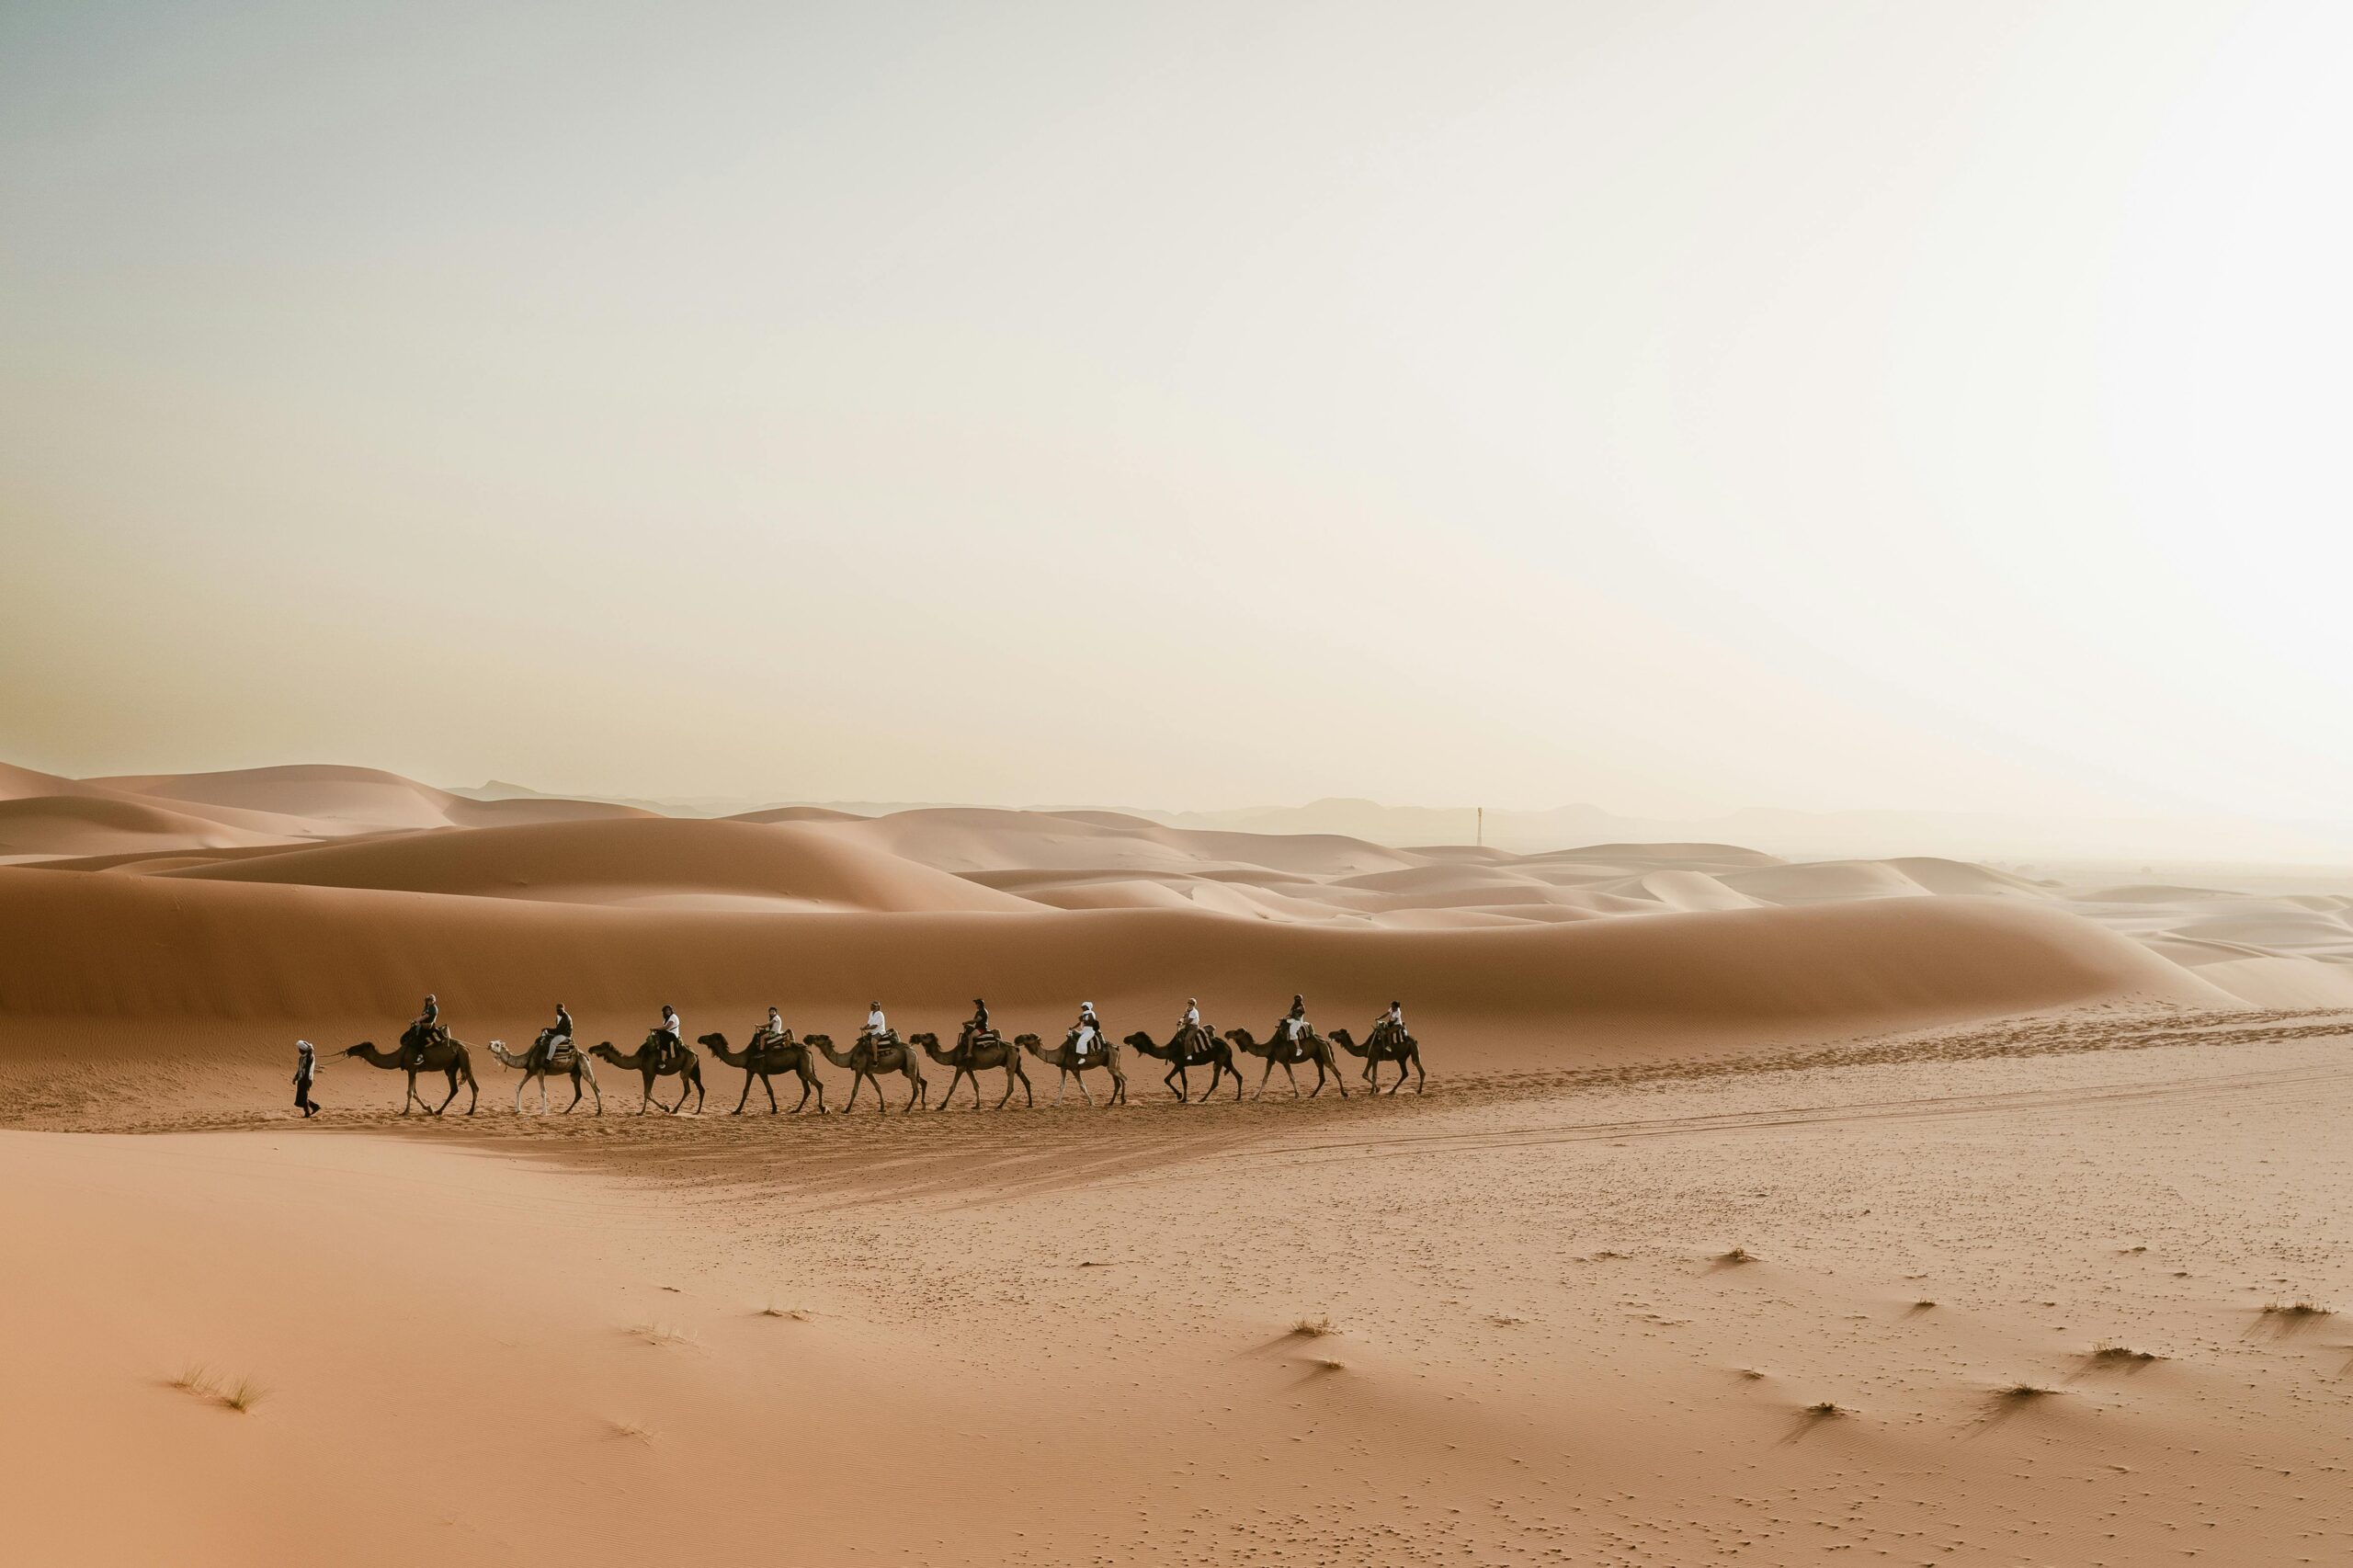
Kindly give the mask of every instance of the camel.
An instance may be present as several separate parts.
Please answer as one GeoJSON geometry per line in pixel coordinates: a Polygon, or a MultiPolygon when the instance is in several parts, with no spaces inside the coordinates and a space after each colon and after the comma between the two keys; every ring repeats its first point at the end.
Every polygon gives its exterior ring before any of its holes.
{"type": "Polygon", "coordinates": [[[1318,1079],[1315,1087],[1304,1097],[1314,1097],[1323,1088],[1327,1072],[1344,1099],[1348,1096],[1329,1041],[1311,1028],[1302,1028],[1301,1040],[1287,1045],[1282,1040],[1279,1025],[1277,1034],[1263,1045],[1255,1040],[1245,1028],[1226,1030],[1224,1038],[1239,1051],[1263,1058],[1267,1064],[1254,1099],[1261,1097],[1274,1065],[1283,1065],[1296,1097],[1301,1097],[1293,1066],[1312,1062],[1317,1066],[1318,1079]]]}
{"type": "Polygon", "coordinates": [[[1148,1056],[1173,1063],[1164,1082],[1182,1103],[1189,1101],[1187,1069],[1206,1064],[1212,1067],[1212,1079],[1203,1096],[1204,1103],[1214,1095],[1222,1077],[1231,1074],[1236,1080],[1236,1101],[1242,1098],[1243,1079],[1229,1044],[1205,1027],[1181,1028],[1166,1046],[1156,1045],[1148,1032],[1139,1031],[1125,1037],[1123,1043],[1148,1056]]]}
{"type": "Polygon", "coordinates": [[[478,1099],[478,1085],[472,1070],[468,1048],[445,1029],[436,1029],[419,1053],[416,1026],[412,1024],[403,1036],[400,1049],[395,1053],[381,1051],[369,1041],[362,1041],[341,1053],[347,1058],[356,1057],[378,1068],[405,1070],[407,1076],[407,1093],[401,1114],[409,1115],[412,1103],[422,1106],[426,1104],[415,1087],[418,1072],[443,1072],[449,1079],[449,1091],[439,1107],[427,1107],[429,1114],[439,1116],[453,1099],[461,1077],[470,1092],[468,1116],[473,1115],[478,1099]]]}
{"type": "Polygon", "coordinates": [[[1365,1060],[1363,1075],[1374,1093],[1381,1093],[1377,1079],[1377,1066],[1383,1062],[1392,1062],[1399,1065],[1400,1076],[1385,1093],[1393,1096],[1405,1080],[1408,1063],[1415,1075],[1417,1095],[1426,1092],[1426,1076],[1418,1052],[1418,1041],[1409,1034],[1402,1035],[1402,1046],[1391,1038],[1391,1032],[1377,1027],[1364,1046],[1358,1045],[1346,1028],[1334,1028],[1329,1040],[1341,1050],[1365,1060]]]}
{"type": "Polygon", "coordinates": [[[920,1103],[927,1108],[927,1086],[922,1074],[922,1055],[917,1050],[902,1041],[893,1030],[878,1048],[862,1040],[846,1053],[836,1052],[829,1036],[815,1033],[805,1038],[805,1043],[820,1051],[834,1065],[853,1071],[855,1076],[848,1108],[853,1109],[860,1084],[873,1080],[877,1091],[878,1111],[888,1111],[878,1074],[903,1074],[910,1080],[910,1095],[904,1109],[911,1112],[920,1103]]]}
{"type": "Polygon", "coordinates": [[[1039,1037],[1033,1034],[1017,1035],[1014,1044],[1061,1071],[1053,1105],[1059,1106],[1069,1083],[1075,1078],[1089,1107],[1095,1104],[1085,1082],[1084,1073],[1108,1067],[1114,1085],[1107,1105],[1118,1105],[1126,1102],[1126,1082],[1120,1058],[1120,1046],[1104,1037],[1099,1049],[1081,1060],[1074,1054],[1071,1037],[1051,1051],[1044,1048],[1039,1037]]]}
{"type": "Polygon", "coordinates": [[[538,1082],[541,1097],[541,1115],[548,1114],[547,1079],[560,1075],[568,1076],[574,1090],[574,1099],[562,1114],[569,1114],[581,1100],[584,1082],[595,1100],[595,1113],[601,1116],[601,1095],[586,1056],[574,1046],[558,1057],[551,1058],[543,1035],[541,1040],[521,1054],[509,1051],[499,1040],[489,1040],[486,1049],[501,1064],[524,1072],[516,1092],[515,1113],[519,1115],[521,1096],[533,1082],[538,1082]]]}
{"type": "Polygon", "coordinates": [[[641,1115],[644,1114],[649,1105],[660,1106],[650,1097],[656,1077],[677,1073],[682,1078],[680,1097],[675,1106],[660,1107],[669,1114],[678,1114],[690,1090],[697,1099],[697,1115],[703,1109],[703,1088],[699,1060],[690,1050],[673,1053],[664,1064],[657,1066],[656,1042],[663,1031],[654,1030],[636,1051],[624,1055],[606,1040],[590,1049],[590,1053],[624,1070],[640,1074],[642,1080],[641,1115]]]}
{"type": "Polygon", "coordinates": [[[920,1046],[934,1062],[954,1066],[955,1072],[943,1096],[942,1109],[951,1105],[956,1083],[970,1076],[974,1089],[974,1109],[980,1109],[982,1098],[976,1072],[1001,1067],[1006,1074],[1005,1092],[995,1108],[1004,1109],[1017,1080],[1023,1089],[1027,1107],[1034,1108],[1034,1092],[1020,1062],[1020,1050],[993,1031],[977,1038],[968,1020],[953,1051],[943,1051],[935,1033],[922,1032],[909,1036],[910,1043],[920,1046]]]}
{"type": "Polygon", "coordinates": [[[756,1032],[742,1052],[731,1052],[725,1035],[716,1032],[699,1037],[699,1041],[723,1065],[745,1071],[744,1091],[733,1114],[741,1115],[756,1077],[769,1098],[772,1115],[779,1111],[770,1079],[775,1073],[794,1073],[800,1077],[802,1092],[793,1114],[801,1113],[813,1092],[816,1095],[819,1115],[825,1114],[824,1085],[814,1071],[812,1054],[805,1043],[794,1039],[789,1029],[781,1039],[767,1035],[764,1028],[756,1032]]]}

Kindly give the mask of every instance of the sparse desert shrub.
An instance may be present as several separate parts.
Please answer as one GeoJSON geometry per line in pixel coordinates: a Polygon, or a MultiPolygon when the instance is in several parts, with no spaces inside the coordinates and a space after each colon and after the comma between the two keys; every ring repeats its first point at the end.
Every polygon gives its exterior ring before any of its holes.
{"type": "Polygon", "coordinates": [[[2131,1364],[2146,1364],[2159,1358],[2156,1355],[2109,1342],[2102,1342],[2092,1350],[2090,1358],[2096,1363],[2105,1365],[2131,1364]]]}
{"type": "Polygon", "coordinates": [[[2307,1300],[2299,1300],[2289,1303],[2268,1302],[2262,1309],[2263,1314],[2291,1319],[2305,1319],[2333,1315],[2333,1310],[2307,1300]]]}
{"type": "Polygon", "coordinates": [[[2007,1402],[2025,1403],[2053,1395],[2058,1392],[2046,1387],[2024,1383],[2019,1383],[2001,1391],[1999,1397],[2007,1402]]]}
{"type": "Polygon", "coordinates": [[[232,1410],[242,1414],[250,1410],[266,1395],[267,1390],[250,1378],[240,1378],[236,1383],[218,1392],[217,1396],[221,1403],[232,1410]]]}
{"type": "Polygon", "coordinates": [[[1338,1332],[1330,1315],[1326,1314],[1312,1318],[1302,1317],[1295,1322],[1290,1331],[1293,1335],[1304,1337],[1319,1337],[1328,1335],[1338,1332]]]}
{"type": "Polygon", "coordinates": [[[1847,1415],[1849,1412],[1834,1402],[1823,1401],[1806,1407],[1804,1414],[1814,1418],[1830,1418],[1847,1415]]]}
{"type": "Polygon", "coordinates": [[[1756,1256],[1744,1247],[1735,1246],[1717,1257],[1716,1262],[1727,1265],[1742,1265],[1756,1261],[1756,1256]]]}
{"type": "Polygon", "coordinates": [[[697,1343],[692,1336],[669,1325],[654,1324],[642,1324],[632,1327],[629,1332],[650,1346],[690,1346],[697,1343]]]}

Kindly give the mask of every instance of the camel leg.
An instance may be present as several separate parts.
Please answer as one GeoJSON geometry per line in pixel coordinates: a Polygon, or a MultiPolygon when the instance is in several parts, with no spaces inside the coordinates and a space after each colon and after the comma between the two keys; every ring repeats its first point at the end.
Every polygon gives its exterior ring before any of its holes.
{"type": "Polygon", "coordinates": [[[761,1079],[763,1089],[769,1101],[772,1115],[779,1114],[780,1109],[773,1092],[771,1074],[763,1074],[761,1079]]]}
{"type": "Polygon", "coordinates": [[[1124,1076],[1114,1064],[1113,1078],[1113,1093],[1108,1102],[1112,1105],[1127,1104],[1127,1087],[1124,1076]]]}
{"type": "Polygon", "coordinates": [[[1251,1097],[1255,1099],[1262,1098],[1265,1088],[1270,1079],[1272,1067],[1275,1063],[1270,1055],[1264,1062],[1261,1083],[1251,1097]]]}
{"type": "Polygon", "coordinates": [[[924,1100],[927,1109],[927,1085],[920,1077],[910,1077],[910,1096],[903,1109],[909,1112],[915,1108],[919,1098],[924,1100]]]}
{"type": "Polygon", "coordinates": [[[520,1099],[524,1091],[532,1081],[532,1075],[527,1074],[524,1078],[517,1082],[514,1105],[514,1114],[520,1116],[520,1099]]]}
{"type": "Polygon", "coordinates": [[[1067,1069],[1063,1069],[1061,1076],[1058,1080],[1056,1094],[1051,1108],[1060,1108],[1069,1079],[1067,1069]]]}
{"type": "Polygon", "coordinates": [[[1093,1108],[1095,1103],[1087,1087],[1083,1072],[1074,1075],[1086,1102],[1089,1108],[1093,1108]]]}
{"type": "Polygon", "coordinates": [[[1292,1089],[1295,1099],[1302,1097],[1296,1078],[1294,1067],[1290,1062],[1284,1062],[1287,1077],[1292,1089]]]}
{"type": "Polygon", "coordinates": [[[1183,1069],[1181,1063],[1171,1068],[1169,1072],[1164,1078],[1164,1085],[1182,1104],[1188,1097],[1187,1091],[1177,1085],[1182,1082],[1183,1069]]]}
{"type": "Polygon", "coordinates": [[[846,1113],[854,1109],[858,1092],[863,1081],[862,1074],[854,1074],[852,1093],[846,1107],[846,1113]]]}
{"type": "Polygon", "coordinates": [[[730,1112],[731,1115],[741,1115],[748,1099],[748,1092],[754,1082],[755,1074],[747,1068],[738,1106],[730,1112]]]}

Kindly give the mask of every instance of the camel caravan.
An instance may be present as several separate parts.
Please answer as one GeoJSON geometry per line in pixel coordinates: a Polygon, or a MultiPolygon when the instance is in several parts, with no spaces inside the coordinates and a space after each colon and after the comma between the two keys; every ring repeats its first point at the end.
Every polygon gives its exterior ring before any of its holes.
{"type": "MultiPolygon", "coordinates": [[[[1165,1045],[1141,1030],[1116,1040],[1086,1002],[1059,1044],[1049,1048],[1036,1033],[1006,1037],[992,1026],[985,1000],[977,998],[952,1047],[929,1031],[899,1035],[875,1001],[853,1045],[842,1051],[826,1033],[795,1036],[773,1006],[739,1051],[721,1033],[704,1033],[693,1041],[718,1064],[745,1074],[735,1114],[743,1114],[756,1083],[777,1115],[776,1078],[798,1079],[800,1095],[789,1114],[799,1114],[813,1097],[820,1116],[828,1110],[819,1059],[852,1074],[846,1113],[870,1083],[878,1112],[887,1110],[884,1078],[906,1079],[905,1111],[934,1108],[926,1065],[950,1071],[936,1108],[948,1109],[969,1078],[973,1110],[983,1108],[982,1074],[1003,1073],[1004,1085],[994,1108],[1006,1109],[1017,1085],[1027,1108],[1037,1104],[1026,1057],[1056,1072],[1054,1107],[1074,1082],[1090,1108],[1097,1103],[1087,1078],[1099,1071],[1109,1082],[1105,1107],[1127,1104],[1126,1051],[1168,1064],[1162,1082],[1179,1104],[1207,1103],[1230,1075],[1236,1103],[1244,1098],[1243,1057],[1258,1057],[1263,1066],[1254,1098],[1262,1097],[1275,1068],[1284,1070],[1294,1097],[1314,1098],[1328,1080],[1347,1098],[1338,1054],[1356,1056],[1369,1093],[1394,1095],[1412,1073],[1418,1094],[1427,1086],[1418,1048],[1395,1001],[1376,1019],[1360,1046],[1344,1028],[1324,1035],[1308,1020],[1303,998],[1298,996],[1263,1044],[1243,1028],[1219,1032],[1202,1020],[1197,1000],[1189,1002],[1165,1045]],[[1296,1069],[1313,1065],[1315,1085],[1302,1093],[1296,1069]],[[1210,1080],[1196,1100],[1191,1075],[1206,1068],[1210,1080]],[[1382,1091],[1379,1068],[1394,1064],[1398,1076],[1382,1091]]],[[[573,1094],[559,1114],[569,1114],[586,1097],[598,1116],[603,1103],[593,1063],[600,1062],[640,1079],[640,1116],[654,1108],[674,1115],[704,1109],[701,1058],[689,1048],[678,1016],[669,1005],[635,1050],[624,1052],[608,1041],[581,1047],[569,1011],[559,1003],[554,1020],[522,1051],[492,1039],[484,1048],[498,1062],[518,1074],[513,1110],[521,1115],[526,1092],[537,1085],[540,1114],[550,1113],[549,1080],[568,1081],[573,1094]],[[676,1097],[665,1104],[660,1080],[676,1078],[676,1097]]],[[[344,1058],[406,1074],[403,1116],[416,1108],[440,1116],[464,1086],[472,1116],[479,1094],[471,1048],[442,1023],[437,996],[429,995],[392,1051],[364,1040],[342,1052],[344,1058]],[[445,1078],[448,1091],[438,1105],[417,1089],[419,1076],[445,1078]]],[[[306,1119],[313,1114],[314,1047],[299,1041],[295,1102],[306,1119]]]]}

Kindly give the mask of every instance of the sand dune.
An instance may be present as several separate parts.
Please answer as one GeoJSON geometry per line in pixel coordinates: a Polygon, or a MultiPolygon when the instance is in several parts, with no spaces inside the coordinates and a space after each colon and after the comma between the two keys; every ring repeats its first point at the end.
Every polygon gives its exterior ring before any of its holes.
{"type": "Polygon", "coordinates": [[[770,901],[780,906],[863,911],[1019,910],[1028,906],[1018,899],[799,826],[646,817],[640,820],[540,824],[394,836],[251,857],[167,873],[171,878],[606,903],[718,893],[770,901]]]}
{"type": "MultiPolygon", "coordinates": [[[[0,878],[10,1015],[135,1020],[140,1035],[180,1024],[251,1023],[253,1049],[278,1051],[287,1034],[335,1021],[392,1028],[433,988],[462,1031],[521,1033],[559,998],[570,999],[585,1029],[626,1033],[666,998],[699,1017],[751,1017],[771,998],[790,1003],[804,1028],[849,1028],[868,998],[887,997],[905,1027],[948,1028],[982,990],[1020,1028],[1053,1028],[1083,996],[1098,1000],[1114,1024],[1171,1017],[1189,994],[1214,1004],[1215,1017],[1265,1031],[1294,990],[1307,992],[1326,1021],[1360,1023],[1393,995],[1406,995],[1462,1070],[1524,1070],[1627,1050],[1888,1028],[2115,999],[2217,1006],[2233,999],[2134,942],[2052,908],[1960,898],[1411,931],[1241,920],[1182,910],[784,915],[676,912],[261,881],[254,874],[284,860],[358,856],[373,846],[356,845],[154,877],[114,877],[17,869],[0,878]]],[[[429,861],[436,839],[389,845],[429,861]]],[[[789,831],[724,824],[743,835],[789,831]]]]}
{"type": "Polygon", "coordinates": [[[338,826],[345,831],[420,830],[449,826],[492,826],[528,823],[648,818],[656,814],[628,806],[548,797],[476,801],[381,770],[325,765],[301,765],[196,774],[125,776],[89,780],[90,784],[117,793],[136,794],[187,805],[208,805],[338,826]]]}
{"type": "Polygon", "coordinates": [[[0,857],[21,858],[63,858],[136,853],[161,843],[175,847],[233,846],[256,843],[255,835],[210,821],[135,801],[94,794],[0,799],[0,857]]]}
{"type": "Polygon", "coordinates": [[[2335,993],[2336,976],[2296,974],[2294,965],[2353,956],[2353,926],[2339,926],[2344,895],[2301,892],[2261,897],[2153,882],[2070,892],[2015,873],[1936,858],[1794,863],[1727,844],[1605,844],[1529,856],[1463,845],[1399,850],[1336,835],[1290,836],[1170,828],[1127,813],[927,808],[868,818],[815,807],[782,807],[718,823],[655,817],[633,808],[534,795],[480,801],[369,768],[301,767],[74,781],[19,768],[0,775],[0,789],[18,797],[0,823],[0,858],[88,871],[626,906],[680,915],[1169,910],[1248,921],[1407,930],[1553,926],[1620,917],[1953,897],[2006,899],[2060,905],[2200,971],[2193,984],[2245,983],[2247,997],[2335,993]],[[2218,969],[2216,941],[2280,964],[2218,969]]]}

